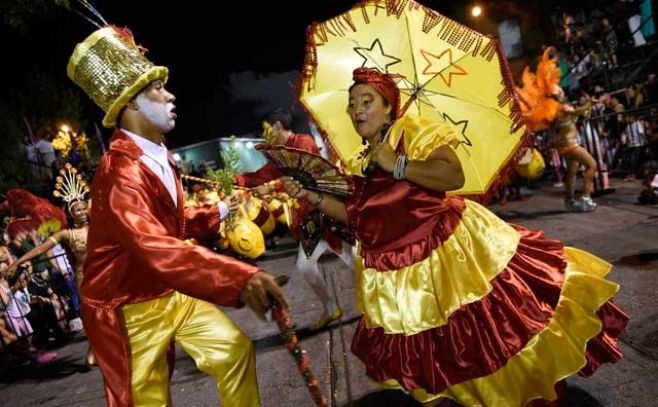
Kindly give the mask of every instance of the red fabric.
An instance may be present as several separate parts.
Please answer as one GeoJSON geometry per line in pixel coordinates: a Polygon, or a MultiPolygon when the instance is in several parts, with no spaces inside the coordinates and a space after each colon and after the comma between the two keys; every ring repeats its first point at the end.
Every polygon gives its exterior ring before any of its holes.
{"type": "Polygon", "coordinates": [[[551,401],[544,399],[534,399],[525,405],[525,407],[563,407],[566,400],[566,380],[561,380],[554,385],[554,389],[557,395],[557,399],[551,401]]]}
{"type": "Polygon", "coordinates": [[[8,223],[7,227],[7,231],[11,239],[15,239],[19,233],[27,233],[37,229],[39,225],[31,218],[27,218],[16,219],[8,223]]]}
{"type": "Polygon", "coordinates": [[[274,217],[277,218],[280,216],[284,214],[285,210],[284,210],[283,206],[279,206],[278,208],[271,212],[274,217]]]}
{"type": "Polygon", "coordinates": [[[326,227],[322,230],[322,239],[326,241],[332,250],[337,254],[342,254],[342,239],[337,235],[333,233],[326,227]]]}
{"type": "Polygon", "coordinates": [[[285,146],[287,147],[300,149],[314,154],[320,155],[320,152],[312,137],[306,134],[291,134],[286,141],[285,146]]]}
{"type": "Polygon", "coordinates": [[[264,225],[265,223],[269,218],[270,214],[264,204],[262,204],[258,214],[254,220],[253,218],[253,221],[256,225],[260,227],[264,225]]]}
{"type": "Polygon", "coordinates": [[[528,340],[546,326],[557,304],[564,278],[566,263],[561,242],[544,239],[540,232],[517,228],[523,234],[517,252],[503,272],[491,281],[492,291],[484,299],[464,306],[451,315],[446,325],[409,336],[401,334],[385,334],[382,328],[367,329],[363,321],[358,325],[352,344],[352,351],[364,362],[369,377],[376,381],[381,381],[394,378],[406,389],[423,388],[433,394],[439,393],[449,385],[489,374],[503,366],[507,360],[525,346],[528,340]]]}
{"type": "Polygon", "coordinates": [[[6,195],[6,207],[11,215],[15,217],[29,217],[35,220],[36,227],[46,221],[53,219],[59,220],[63,228],[67,225],[67,220],[66,215],[63,210],[55,206],[47,200],[37,196],[26,190],[17,188],[9,190],[6,195]]]}
{"type": "Polygon", "coordinates": [[[609,301],[600,308],[597,313],[602,322],[603,326],[602,332],[588,342],[586,355],[587,365],[578,374],[584,377],[588,377],[594,373],[603,363],[611,362],[615,362],[621,359],[623,355],[621,351],[618,347],[618,342],[621,334],[627,324],[629,317],[626,313],[613,303],[609,301]]]}
{"type": "MultiPolygon", "coordinates": [[[[558,302],[564,279],[566,260],[560,241],[545,239],[541,232],[516,227],[522,235],[518,250],[504,271],[492,281],[492,291],[482,300],[464,306],[451,315],[446,325],[409,336],[401,334],[385,334],[382,328],[367,329],[363,319],[358,326],[352,342],[352,352],[365,363],[368,376],[377,382],[395,378],[406,390],[422,388],[435,395],[453,384],[490,374],[504,366],[508,359],[524,348],[528,341],[548,324],[558,302]]],[[[598,367],[601,363],[617,361],[621,355],[615,344],[593,338],[589,344],[595,343],[601,349],[594,355],[588,345],[587,360],[595,359],[598,365],[589,364],[583,370],[598,367]]],[[[599,312],[609,316],[601,318],[604,326],[603,332],[618,336],[625,325],[627,316],[607,302],[599,312]]]]}
{"type": "MultiPolygon", "coordinates": [[[[268,161],[265,165],[255,172],[236,175],[236,185],[251,188],[258,186],[281,177],[282,175],[274,164],[268,161]]],[[[297,148],[315,154],[320,154],[319,150],[311,136],[306,134],[290,134],[285,144],[286,147],[297,148]]]]}
{"type": "Polygon", "coordinates": [[[444,241],[448,238],[459,223],[465,207],[462,197],[445,197],[444,193],[429,190],[406,180],[397,181],[389,174],[378,167],[371,178],[354,177],[355,191],[346,202],[346,207],[350,224],[362,245],[362,255],[365,266],[375,268],[379,271],[395,270],[423,260],[444,241]]]}
{"type": "Polygon", "coordinates": [[[265,165],[255,172],[249,173],[238,174],[235,181],[236,185],[249,188],[253,188],[275,179],[276,179],[282,176],[278,169],[275,165],[268,161],[265,165]]]}
{"type": "Polygon", "coordinates": [[[181,182],[177,177],[177,207],[169,198],[169,192],[159,179],[140,159],[142,152],[128,136],[117,130],[112,138],[109,151],[102,159],[96,171],[91,191],[92,202],[87,252],[81,289],[83,303],[82,314],[90,344],[96,356],[104,378],[108,406],[132,406],[130,383],[130,356],[118,307],[124,304],[140,302],[164,296],[176,291],[217,304],[233,306],[239,305],[239,293],[249,277],[259,271],[257,267],[220,255],[200,246],[186,245],[182,239],[190,237],[202,238],[218,231],[219,219],[217,206],[184,209],[181,182]]]}

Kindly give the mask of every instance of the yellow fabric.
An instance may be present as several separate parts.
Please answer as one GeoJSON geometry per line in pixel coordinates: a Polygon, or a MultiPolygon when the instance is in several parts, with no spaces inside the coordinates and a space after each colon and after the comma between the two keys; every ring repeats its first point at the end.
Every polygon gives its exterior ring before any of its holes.
{"type": "MultiPolygon", "coordinates": [[[[264,205],[263,201],[253,196],[251,196],[245,204],[245,209],[248,216],[251,221],[255,221],[264,205]]],[[[272,215],[268,209],[268,215],[265,221],[262,225],[258,225],[264,235],[266,236],[272,233],[276,226],[275,221],[272,215]]]]}
{"type": "Polygon", "coordinates": [[[168,76],[168,68],[161,66],[156,66],[144,56],[139,48],[134,43],[119,35],[113,27],[105,27],[94,32],[82,42],[78,44],[68,62],[67,71],[68,76],[100,107],[107,113],[102,122],[103,126],[110,127],[115,126],[117,117],[126,104],[150,83],[157,79],[167,82],[168,76]]]}
{"type": "Polygon", "coordinates": [[[401,105],[405,105],[414,92],[418,96],[406,112],[435,120],[444,120],[452,128],[460,143],[455,149],[464,168],[466,183],[457,193],[466,194],[485,192],[497,177],[502,166],[509,161],[522,142],[525,129],[520,123],[521,115],[513,115],[513,86],[511,75],[505,80],[501,71],[510,69],[496,51],[495,40],[474,31],[413,1],[397,2],[382,0],[365,1],[329,20],[313,24],[309,29],[306,57],[302,75],[300,100],[323,130],[342,161],[350,168],[350,163],[364,148],[346,110],[348,102],[353,70],[362,66],[401,76],[397,82],[401,95],[401,105]]]}
{"type": "Polygon", "coordinates": [[[253,344],[227,316],[212,304],[176,292],[171,295],[148,301],[122,306],[131,353],[133,402],[135,406],[171,406],[168,381],[170,377],[165,353],[172,339],[191,356],[200,370],[213,376],[216,380],[222,406],[259,406],[259,398],[253,344]]]}
{"type": "MultiPolygon", "coordinates": [[[[441,119],[430,120],[413,115],[408,115],[399,119],[391,126],[387,140],[387,142],[395,151],[401,138],[403,143],[404,150],[409,159],[414,160],[424,160],[435,150],[444,145],[456,146],[458,142],[453,130],[441,119]]],[[[347,165],[348,171],[352,174],[356,174],[361,175],[361,171],[364,166],[358,156],[355,156],[350,159],[347,165]]]]}
{"type": "MultiPolygon", "coordinates": [[[[586,365],[585,353],[587,342],[601,332],[602,326],[596,312],[603,304],[614,296],[619,288],[618,284],[604,279],[612,266],[598,257],[578,249],[567,247],[565,250],[568,262],[565,274],[565,281],[555,313],[547,326],[530,340],[522,350],[508,360],[506,365],[492,374],[453,385],[438,395],[427,394],[423,389],[412,390],[411,394],[417,401],[426,402],[441,397],[448,397],[465,406],[481,406],[520,407],[535,399],[555,400],[557,396],[554,390],[555,383],[578,372],[586,365]]],[[[396,388],[400,387],[394,379],[380,384],[385,387],[396,388]]]]}
{"type": "Polygon", "coordinates": [[[368,328],[382,327],[386,333],[400,333],[410,335],[445,324],[450,315],[464,305],[480,300],[492,290],[490,281],[503,271],[516,252],[520,236],[511,226],[477,203],[465,200],[466,207],[460,223],[449,238],[425,259],[402,269],[381,273],[371,268],[364,268],[361,256],[357,258],[356,288],[357,294],[357,305],[364,315],[368,328]]]}
{"type": "Polygon", "coordinates": [[[272,214],[281,207],[284,206],[284,211],[276,218],[276,222],[283,224],[288,225],[290,220],[288,216],[289,210],[285,209],[288,204],[287,204],[285,199],[279,199],[275,198],[270,200],[267,204],[268,209],[272,214]]]}
{"type": "Polygon", "coordinates": [[[272,217],[271,212],[268,216],[266,221],[260,226],[262,233],[266,236],[268,236],[273,233],[276,227],[276,223],[273,216],[272,217]]]}

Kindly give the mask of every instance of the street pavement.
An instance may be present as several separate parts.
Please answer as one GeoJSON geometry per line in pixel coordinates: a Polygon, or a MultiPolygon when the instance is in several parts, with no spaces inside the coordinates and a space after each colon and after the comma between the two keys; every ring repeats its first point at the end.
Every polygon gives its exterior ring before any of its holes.
{"type": "MultiPolygon", "coordinates": [[[[637,205],[636,200],[641,186],[639,181],[625,183],[613,179],[616,192],[596,198],[599,206],[594,213],[568,213],[564,211],[560,188],[545,186],[538,190],[523,192],[533,195],[526,200],[509,202],[505,206],[491,205],[491,209],[507,221],[531,228],[542,229],[548,237],[561,239],[568,245],[590,251],[615,265],[609,277],[622,285],[615,301],[632,316],[621,342],[624,358],[616,364],[603,365],[591,378],[570,377],[567,381],[567,407],[648,407],[658,405],[658,223],[658,207],[637,205]]],[[[336,290],[345,313],[341,323],[319,332],[311,332],[309,328],[321,314],[320,303],[294,267],[296,251],[293,242],[284,240],[260,262],[261,267],[275,275],[283,274],[292,277],[285,289],[292,303],[290,314],[297,329],[301,345],[311,358],[313,370],[326,396],[332,395],[334,406],[419,406],[401,391],[382,391],[366,380],[363,367],[350,351],[350,341],[359,316],[354,304],[353,272],[336,258],[329,256],[322,259],[321,266],[327,279],[336,290]]],[[[71,343],[58,350],[59,356],[54,362],[38,368],[24,367],[0,370],[0,406],[79,406],[92,407],[105,405],[101,376],[97,369],[85,373],[83,362],[86,346],[84,336],[78,335],[71,343]]],[[[274,323],[259,321],[246,309],[224,309],[255,342],[261,400],[264,407],[301,407],[314,405],[292,358],[284,347],[274,323]]],[[[193,361],[179,349],[171,389],[174,406],[217,406],[219,401],[213,380],[196,369],[193,361]]],[[[446,401],[443,406],[455,405],[446,401]]]]}

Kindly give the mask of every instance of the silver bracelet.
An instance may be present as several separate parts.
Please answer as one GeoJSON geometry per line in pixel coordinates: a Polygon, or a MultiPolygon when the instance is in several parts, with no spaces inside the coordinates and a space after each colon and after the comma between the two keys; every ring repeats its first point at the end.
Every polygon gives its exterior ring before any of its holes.
{"type": "Polygon", "coordinates": [[[313,204],[314,206],[319,208],[323,201],[324,201],[325,195],[321,193],[318,193],[318,197],[317,201],[313,204]]]}
{"type": "Polygon", "coordinates": [[[393,178],[397,180],[401,180],[405,178],[406,167],[407,167],[409,161],[407,157],[407,156],[401,154],[397,156],[397,158],[396,163],[393,172],[393,178]]]}

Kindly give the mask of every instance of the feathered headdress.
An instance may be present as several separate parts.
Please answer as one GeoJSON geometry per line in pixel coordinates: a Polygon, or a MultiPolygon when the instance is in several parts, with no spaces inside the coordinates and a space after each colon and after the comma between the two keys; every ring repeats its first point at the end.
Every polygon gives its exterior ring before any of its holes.
{"type": "Polygon", "coordinates": [[[554,47],[550,47],[545,50],[534,75],[527,66],[522,75],[523,88],[517,88],[517,93],[519,97],[523,118],[528,129],[534,131],[538,131],[546,129],[550,127],[560,109],[561,104],[553,97],[559,91],[559,84],[562,73],[560,69],[557,65],[557,57],[551,57],[550,54],[554,51],[554,47]]]}
{"type": "Polygon", "coordinates": [[[85,195],[89,192],[89,188],[82,175],[77,172],[79,171],[68,162],[60,171],[56,179],[55,189],[53,193],[54,196],[62,199],[67,205],[70,213],[72,206],[78,202],[86,202],[85,195]]]}
{"type": "Polygon", "coordinates": [[[62,224],[66,224],[66,216],[62,209],[55,206],[48,201],[31,193],[26,190],[17,188],[7,191],[7,198],[3,205],[12,217],[17,218],[27,217],[33,220],[37,226],[46,221],[52,219],[58,219],[62,224]]]}
{"type": "Polygon", "coordinates": [[[7,232],[11,239],[15,239],[19,234],[24,233],[29,233],[37,228],[38,224],[36,224],[35,220],[28,217],[13,220],[7,224],[7,232]]]}
{"type": "Polygon", "coordinates": [[[28,191],[23,189],[12,189],[7,192],[7,199],[1,206],[15,219],[8,224],[8,231],[12,238],[21,232],[27,232],[41,228],[42,233],[50,232],[49,235],[60,229],[62,225],[66,225],[66,216],[63,210],[55,206],[48,201],[35,195],[28,191]],[[42,228],[41,225],[47,225],[42,228]]]}

